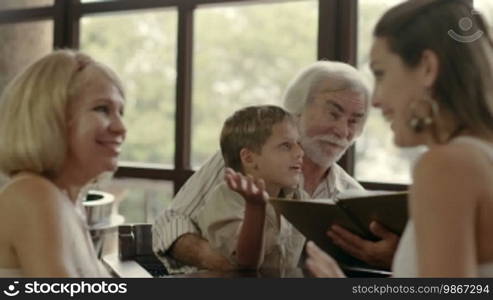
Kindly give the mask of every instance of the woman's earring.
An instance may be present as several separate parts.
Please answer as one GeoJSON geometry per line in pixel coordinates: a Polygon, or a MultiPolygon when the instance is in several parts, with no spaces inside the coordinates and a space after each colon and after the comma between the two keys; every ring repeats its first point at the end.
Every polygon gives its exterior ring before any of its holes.
{"type": "Polygon", "coordinates": [[[412,130],[416,133],[421,133],[427,127],[434,123],[434,118],[438,115],[439,109],[438,105],[435,101],[428,97],[425,97],[424,99],[417,101],[412,101],[409,108],[411,111],[412,116],[408,123],[412,130]]]}

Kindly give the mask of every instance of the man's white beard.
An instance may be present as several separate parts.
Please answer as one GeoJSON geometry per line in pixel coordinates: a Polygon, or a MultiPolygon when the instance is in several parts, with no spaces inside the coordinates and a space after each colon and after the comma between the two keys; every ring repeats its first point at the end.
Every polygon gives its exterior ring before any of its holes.
{"type": "Polygon", "coordinates": [[[306,156],[313,162],[323,168],[328,168],[338,161],[343,155],[347,149],[350,145],[350,143],[341,140],[333,136],[321,135],[312,137],[302,136],[300,139],[301,144],[306,156]],[[327,141],[341,146],[340,151],[338,148],[335,153],[331,154],[327,153],[321,148],[320,141],[327,141]]]}

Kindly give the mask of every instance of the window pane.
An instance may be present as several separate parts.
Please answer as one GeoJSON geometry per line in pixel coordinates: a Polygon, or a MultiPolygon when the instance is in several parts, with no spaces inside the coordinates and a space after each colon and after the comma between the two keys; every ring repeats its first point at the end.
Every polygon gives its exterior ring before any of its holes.
{"type": "Polygon", "coordinates": [[[38,7],[46,6],[50,6],[54,4],[54,0],[1,0],[0,3],[0,10],[25,8],[38,7]]]}
{"type": "Polygon", "coordinates": [[[317,38],[317,17],[318,1],[297,1],[295,2],[240,5],[228,7],[203,7],[196,10],[195,21],[194,75],[193,98],[192,146],[192,165],[198,166],[219,148],[219,136],[223,121],[236,110],[245,106],[259,104],[273,104],[282,105],[281,100],[282,93],[290,79],[303,67],[316,60],[317,38]]]}
{"type": "Polygon", "coordinates": [[[173,195],[173,182],[164,181],[137,179],[115,179],[105,185],[100,189],[114,195],[118,209],[118,213],[125,217],[125,223],[152,223],[157,215],[170,203],[173,195]]]}
{"type": "Polygon", "coordinates": [[[81,26],[81,49],[112,67],[122,78],[126,91],[125,121],[127,128],[127,138],[120,158],[124,161],[157,163],[173,165],[174,159],[174,132],[175,104],[177,15],[175,10],[154,10],[150,12],[141,12],[129,14],[109,15],[83,18],[81,26]]]}
{"type": "Polygon", "coordinates": [[[8,24],[0,25],[0,59],[0,92],[4,90],[5,85],[18,73],[31,63],[52,51],[53,43],[53,21],[39,21],[37,22],[32,22],[8,24]]]}
{"type": "Polygon", "coordinates": [[[493,2],[490,0],[474,0],[474,6],[477,11],[482,14],[483,17],[489,22],[490,28],[493,23],[493,2]]]}
{"type": "MultiPolygon", "coordinates": [[[[393,143],[393,135],[389,125],[382,117],[380,110],[372,108],[362,137],[357,140],[356,147],[356,158],[355,175],[358,180],[367,181],[401,183],[410,183],[410,168],[413,161],[423,152],[423,148],[417,148],[404,150],[396,147],[393,143]]],[[[371,73],[369,69],[369,53],[373,37],[373,30],[378,20],[387,9],[403,1],[404,0],[368,0],[359,2],[358,48],[358,67],[373,81],[371,73]]]]}

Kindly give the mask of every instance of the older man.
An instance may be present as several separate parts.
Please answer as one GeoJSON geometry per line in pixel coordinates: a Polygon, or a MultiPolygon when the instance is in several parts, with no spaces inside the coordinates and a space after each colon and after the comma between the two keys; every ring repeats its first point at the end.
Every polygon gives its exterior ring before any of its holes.
{"type": "MultiPolygon", "coordinates": [[[[297,117],[301,138],[301,144],[305,152],[303,163],[303,187],[312,198],[334,198],[338,193],[351,189],[363,189],[361,185],[335,163],[361,134],[368,114],[370,93],[359,72],[349,65],[337,62],[321,61],[309,66],[298,74],[289,85],[284,96],[284,107],[297,117]]],[[[207,240],[203,239],[196,225],[196,218],[208,194],[214,186],[223,181],[224,163],[219,151],[211,158],[188,180],[175,197],[170,207],[161,213],[153,227],[153,249],[164,263],[170,273],[191,272],[199,268],[222,270],[228,270],[233,268],[229,261],[211,249],[207,240]]],[[[368,250],[362,251],[368,263],[381,260],[382,253],[394,253],[398,238],[377,225],[375,234],[384,238],[379,244],[362,240],[356,242],[367,242],[368,250]]]]}

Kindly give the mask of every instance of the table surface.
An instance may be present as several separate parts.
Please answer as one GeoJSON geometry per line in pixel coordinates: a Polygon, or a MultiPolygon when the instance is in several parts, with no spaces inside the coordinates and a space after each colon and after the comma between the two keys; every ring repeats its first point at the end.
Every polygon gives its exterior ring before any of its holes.
{"type": "Polygon", "coordinates": [[[120,260],[118,253],[114,253],[107,255],[103,256],[102,260],[103,264],[107,267],[114,276],[122,278],[153,278],[152,275],[135,261],[131,260],[123,261],[120,260]]]}
{"type": "MultiPolygon", "coordinates": [[[[274,269],[251,270],[223,272],[219,271],[203,270],[189,274],[183,274],[159,276],[165,278],[306,278],[310,276],[306,269],[298,268],[284,270],[274,269]]],[[[130,278],[153,278],[153,276],[137,262],[132,260],[121,261],[117,254],[103,256],[103,262],[113,274],[115,277],[130,278]]],[[[344,271],[348,277],[387,277],[391,276],[391,272],[379,270],[358,268],[346,268],[344,271]]]]}
{"type": "Polygon", "coordinates": [[[304,278],[308,276],[307,271],[300,268],[296,268],[294,269],[285,270],[273,269],[255,270],[233,271],[226,272],[205,270],[189,274],[182,274],[167,276],[164,278],[304,278]]]}

